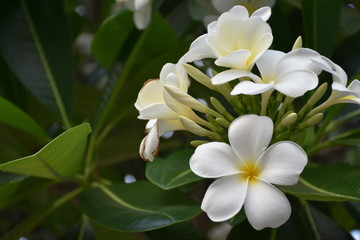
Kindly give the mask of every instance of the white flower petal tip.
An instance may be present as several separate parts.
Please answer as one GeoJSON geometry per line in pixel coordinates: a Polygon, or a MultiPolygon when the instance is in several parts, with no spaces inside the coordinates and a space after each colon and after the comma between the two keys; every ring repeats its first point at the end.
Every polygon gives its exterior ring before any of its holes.
{"type": "Polygon", "coordinates": [[[150,130],[147,136],[145,136],[140,145],[139,153],[141,157],[142,158],[146,161],[153,161],[154,159],[154,157],[156,157],[158,153],[159,139],[158,125],[156,123],[150,130]]]}
{"type": "Polygon", "coordinates": [[[273,132],[273,121],[267,116],[245,115],[236,119],[231,123],[228,134],[230,145],[224,143],[214,142],[201,145],[197,148],[190,160],[190,167],[195,174],[207,178],[220,178],[210,185],[204,197],[201,207],[208,215],[210,219],[217,222],[227,220],[233,217],[244,207],[246,215],[251,225],[258,231],[266,227],[277,228],[288,220],[291,214],[291,206],[285,195],[272,184],[286,185],[292,185],[296,183],[307,162],[307,156],[303,149],[295,143],[288,141],[278,142],[269,147],[273,132]]]}

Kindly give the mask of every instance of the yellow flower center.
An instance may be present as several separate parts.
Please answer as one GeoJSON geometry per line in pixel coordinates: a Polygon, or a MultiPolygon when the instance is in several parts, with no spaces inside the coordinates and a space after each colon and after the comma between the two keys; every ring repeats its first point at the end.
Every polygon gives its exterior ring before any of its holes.
{"type": "Polygon", "coordinates": [[[258,166],[255,164],[251,162],[250,162],[246,164],[240,169],[242,173],[241,176],[244,179],[242,180],[246,180],[248,179],[250,183],[251,182],[257,179],[255,178],[260,174],[260,170],[258,166]]]}

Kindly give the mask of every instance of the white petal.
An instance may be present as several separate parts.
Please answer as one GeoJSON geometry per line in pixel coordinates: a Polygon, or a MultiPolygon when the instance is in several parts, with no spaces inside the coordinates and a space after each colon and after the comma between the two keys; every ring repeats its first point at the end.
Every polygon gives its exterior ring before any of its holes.
{"type": "Polygon", "coordinates": [[[239,175],[235,176],[229,176],[221,178],[217,180],[209,186],[202,202],[201,209],[206,212],[208,216],[212,221],[219,222],[227,220],[236,215],[241,209],[243,205],[247,192],[247,187],[248,181],[242,181],[239,175]]]}
{"type": "Polygon", "coordinates": [[[224,57],[217,59],[215,62],[216,65],[226,67],[243,70],[247,69],[246,68],[246,64],[248,59],[251,54],[252,53],[248,50],[242,49],[231,53],[224,57]]]}
{"type": "Polygon", "coordinates": [[[253,115],[244,115],[234,120],[229,127],[229,141],[234,151],[241,160],[246,161],[251,161],[256,162],[257,160],[267,147],[272,137],[273,131],[273,122],[269,117],[253,115]]]}
{"type": "Polygon", "coordinates": [[[208,34],[204,34],[199,37],[193,41],[188,52],[183,56],[179,62],[191,62],[196,60],[200,60],[206,58],[216,58],[216,56],[212,49],[209,46],[206,41],[208,34]]]}
{"type": "Polygon", "coordinates": [[[190,82],[187,75],[186,71],[182,65],[183,64],[176,64],[168,63],[163,66],[163,67],[160,73],[160,81],[164,84],[168,84],[178,88],[184,91],[185,92],[187,92],[190,82]]]}
{"type": "Polygon", "coordinates": [[[261,36],[257,42],[256,42],[252,48],[251,53],[252,51],[252,55],[250,59],[251,61],[247,60],[249,61],[248,64],[247,68],[248,70],[252,69],[253,66],[264,53],[271,45],[273,40],[273,37],[271,33],[265,33],[262,37],[261,36]]]}
{"type": "Polygon", "coordinates": [[[354,80],[349,84],[348,89],[355,93],[360,93],[360,81],[356,79],[354,80]]]}
{"type": "Polygon", "coordinates": [[[291,214],[291,207],[288,200],[283,193],[270,184],[264,182],[259,180],[260,181],[252,181],[249,183],[248,190],[246,198],[244,205],[245,212],[248,220],[253,227],[257,230],[261,230],[266,227],[276,228],[280,226],[286,222],[289,218],[291,214]]]}
{"type": "Polygon", "coordinates": [[[273,50],[268,50],[264,52],[264,54],[257,60],[256,64],[260,72],[262,77],[265,79],[270,79],[274,77],[275,71],[276,66],[281,59],[286,55],[284,52],[273,50]]]}
{"type": "Polygon", "coordinates": [[[157,125],[156,123],[151,129],[147,136],[141,141],[139,152],[141,157],[146,161],[153,161],[154,157],[156,156],[158,152],[159,141],[159,137],[157,125]]]}
{"type": "Polygon", "coordinates": [[[191,110],[191,108],[181,103],[175,99],[166,91],[164,91],[163,94],[163,96],[167,106],[172,110],[177,113],[177,116],[182,115],[180,116],[185,116],[191,119],[192,119],[195,117],[195,113],[191,110]]]}
{"type": "Polygon", "coordinates": [[[179,118],[175,119],[158,119],[157,122],[159,135],[160,137],[167,133],[171,131],[183,130],[185,129],[181,123],[179,118]]]}
{"type": "MultiPolygon", "coordinates": [[[[219,17],[218,21],[218,25],[220,25],[227,21],[238,21],[240,22],[245,20],[248,19],[249,15],[247,10],[244,6],[238,5],[232,8],[227,12],[226,12],[219,17]]],[[[222,2],[224,2],[223,0],[222,2]]]]}
{"type": "Polygon", "coordinates": [[[239,164],[239,160],[230,146],[227,144],[219,142],[212,142],[204,144],[197,147],[194,153],[190,159],[190,167],[193,172],[198,175],[202,177],[209,178],[216,178],[224,176],[231,175],[239,173],[238,164],[239,164]]]}
{"type": "Polygon", "coordinates": [[[233,69],[229,69],[231,70],[226,70],[217,74],[211,80],[214,85],[218,85],[223,84],[235,79],[240,78],[248,77],[257,82],[262,82],[262,81],[259,77],[254,74],[251,73],[251,72],[233,69]]]}
{"type": "Polygon", "coordinates": [[[139,115],[138,118],[141,119],[149,120],[151,119],[162,118],[173,119],[178,117],[178,114],[171,109],[164,103],[154,103],[139,111],[139,115]]]}
{"type": "Polygon", "coordinates": [[[306,70],[297,70],[299,71],[294,71],[286,73],[280,76],[276,79],[276,82],[274,88],[278,91],[282,93],[287,96],[295,98],[303,95],[308,91],[314,89],[318,84],[318,78],[316,74],[314,72],[306,70]]]}
{"type": "MultiPolygon", "coordinates": [[[[143,1],[143,3],[140,3],[140,6],[138,6],[142,8],[136,9],[135,8],[134,17],[134,21],[137,28],[141,30],[146,28],[148,25],[150,23],[152,10],[151,1],[143,1]]],[[[134,7],[136,8],[136,6],[134,7]]]]}
{"type": "Polygon", "coordinates": [[[265,21],[266,21],[270,18],[271,14],[271,8],[269,7],[263,7],[258,9],[250,16],[253,17],[259,17],[263,19],[265,21]]]}
{"type": "Polygon", "coordinates": [[[307,162],[307,155],[301,147],[295,143],[288,141],[285,141],[276,143],[268,148],[260,158],[258,164],[261,170],[259,178],[268,182],[275,184],[287,186],[296,184],[298,180],[300,174],[303,170],[307,162]]]}
{"type": "Polygon", "coordinates": [[[276,70],[276,75],[280,75],[286,73],[284,72],[288,72],[296,70],[307,70],[315,72],[318,75],[322,70],[318,65],[314,64],[313,60],[319,59],[321,57],[320,54],[315,51],[311,49],[305,48],[300,48],[292,51],[286,54],[278,63],[276,70]]]}
{"type": "Polygon", "coordinates": [[[157,79],[155,80],[149,80],[146,82],[144,84],[138,95],[135,105],[138,111],[142,111],[141,110],[149,105],[156,103],[163,103],[164,101],[162,96],[163,88],[162,83],[157,79]]]}
{"type": "Polygon", "coordinates": [[[256,83],[249,81],[241,81],[241,82],[237,84],[234,88],[231,93],[231,95],[236,95],[240,94],[253,95],[265,92],[273,88],[274,86],[274,82],[266,83],[256,83]]]}
{"type": "Polygon", "coordinates": [[[313,62],[320,68],[332,74],[333,76],[334,83],[338,83],[344,86],[346,86],[347,80],[347,75],[345,71],[338,65],[333,62],[329,59],[323,56],[320,57],[322,58],[318,58],[312,59],[312,63],[313,62]]]}

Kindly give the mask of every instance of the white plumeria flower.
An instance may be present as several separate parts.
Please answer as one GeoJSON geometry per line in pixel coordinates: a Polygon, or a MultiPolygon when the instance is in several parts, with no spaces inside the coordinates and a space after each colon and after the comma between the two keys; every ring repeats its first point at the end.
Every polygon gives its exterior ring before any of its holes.
{"type": "Polygon", "coordinates": [[[320,54],[313,50],[305,48],[300,48],[287,53],[274,50],[268,50],[257,60],[256,64],[261,75],[261,78],[254,74],[248,71],[244,71],[233,69],[223,71],[212,78],[212,83],[216,85],[225,83],[232,80],[240,78],[252,79],[250,80],[243,80],[235,86],[231,93],[233,95],[244,94],[249,95],[253,95],[265,92],[273,89],[278,91],[287,96],[295,98],[303,95],[308,91],[314,89],[318,84],[318,78],[317,76],[322,70],[314,64],[311,60],[312,59],[320,58],[320,54]]]}
{"type": "Polygon", "coordinates": [[[126,6],[131,10],[134,11],[134,22],[137,28],[141,30],[146,28],[150,22],[151,18],[152,10],[152,0],[117,0],[117,2],[125,2],[126,6]]]}
{"type": "Polygon", "coordinates": [[[181,92],[187,93],[190,82],[188,78],[185,70],[181,64],[176,64],[166,63],[163,67],[160,73],[160,79],[152,80],[147,81],[139,92],[138,97],[135,103],[135,106],[139,113],[138,119],[144,119],[149,121],[146,127],[148,134],[143,140],[140,145],[140,156],[145,160],[152,161],[155,155],[156,156],[159,143],[159,138],[167,132],[185,129],[180,121],[180,115],[190,118],[194,118],[195,114],[190,107],[184,105],[174,100],[170,97],[166,95],[165,87],[176,89],[181,92]],[[168,104],[164,99],[165,94],[167,99],[168,104]]]}
{"type": "Polygon", "coordinates": [[[197,175],[207,178],[219,178],[210,185],[203,199],[201,207],[208,215],[211,220],[218,222],[227,220],[235,216],[243,206],[248,220],[255,229],[260,230],[266,227],[276,228],[285,223],[291,215],[291,207],[285,195],[272,184],[287,186],[296,184],[300,174],[303,170],[307,162],[307,155],[300,146],[290,141],[284,141],[276,143],[269,147],[273,132],[273,121],[267,116],[245,115],[238,118],[231,123],[228,133],[230,145],[220,142],[213,142],[200,145],[190,159],[190,168],[197,175]]]}
{"type": "Polygon", "coordinates": [[[246,8],[242,6],[235,6],[230,10],[221,15],[218,20],[213,22],[208,25],[208,33],[201,36],[192,43],[188,52],[181,58],[179,62],[190,62],[206,58],[216,58],[215,65],[234,69],[247,70],[251,70],[257,60],[271,45],[273,38],[271,29],[267,21],[271,14],[271,9],[267,7],[262,8],[254,12],[250,17],[246,8]]]}
{"type": "Polygon", "coordinates": [[[234,6],[237,5],[242,5],[247,8],[247,10],[251,13],[255,12],[258,9],[265,6],[271,7],[275,4],[276,0],[212,0],[212,3],[216,10],[217,10],[222,13],[229,10],[230,9],[234,6]]]}
{"type": "MultiPolygon", "coordinates": [[[[190,82],[188,78],[187,74],[185,70],[181,64],[176,64],[167,63],[163,67],[160,73],[160,79],[152,80],[147,81],[142,88],[139,93],[135,105],[140,114],[138,117],[140,119],[147,119],[147,120],[160,118],[165,119],[178,119],[179,114],[173,111],[166,103],[163,96],[164,90],[164,86],[172,87],[177,89],[185,93],[187,93],[190,82]]],[[[179,106],[179,108],[184,108],[184,116],[191,110],[183,107],[184,106],[179,106]]]]}

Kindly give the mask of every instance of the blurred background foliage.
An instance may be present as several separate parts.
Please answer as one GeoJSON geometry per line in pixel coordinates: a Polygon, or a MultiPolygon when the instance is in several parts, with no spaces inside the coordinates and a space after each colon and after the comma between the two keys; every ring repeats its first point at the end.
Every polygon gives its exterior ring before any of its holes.
{"type": "MultiPolygon", "coordinates": [[[[34,167],[29,178],[25,172],[0,173],[0,232],[5,239],[77,239],[208,239],[206,232],[215,225],[202,214],[193,220],[152,231],[145,232],[135,227],[135,234],[116,230],[115,223],[107,219],[109,228],[89,220],[81,211],[91,218],[92,214],[100,218],[103,209],[94,210],[93,206],[102,201],[105,194],[92,187],[88,189],[80,196],[81,210],[79,210],[78,185],[87,186],[94,182],[121,183],[144,179],[152,177],[161,166],[147,166],[140,158],[138,152],[139,145],[144,135],[145,122],[137,120],[137,112],[134,105],[138,92],[146,80],[158,78],[162,66],[168,62],[175,63],[188,49],[191,42],[198,36],[206,32],[202,19],[215,11],[207,0],[153,0],[153,20],[144,31],[137,30],[133,22],[133,13],[112,0],[1,0],[0,8],[0,163],[4,164],[21,157],[21,167],[25,163],[32,167],[46,155],[46,151],[38,152],[52,139],[69,129],[61,136],[68,145],[47,145],[47,151],[57,151],[59,158],[53,164],[68,158],[75,159],[74,166],[69,169],[54,169],[64,176],[73,176],[75,172],[84,172],[80,177],[61,179],[51,176],[47,179],[38,178],[36,174],[45,171],[34,167]],[[90,125],[93,132],[86,143],[86,137],[90,132],[90,125]],[[69,151],[70,157],[61,153],[69,151]]],[[[350,79],[360,79],[360,2],[356,0],[278,0],[274,6],[272,15],[269,21],[274,35],[273,49],[289,51],[298,36],[302,35],[305,47],[309,47],[332,59],[346,71],[350,79]]],[[[312,203],[305,208],[295,200],[295,207],[291,219],[274,234],[274,230],[254,231],[238,215],[239,225],[231,231],[228,239],[237,239],[241,235],[246,239],[292,239],[350,239],[349,231],[360,227],[360,204],[351,202],[339,203],[312,203]],[[317,234],[303,219],[310,211],[318,227],[317,234]]],[[[359,165],[359,131],[336,144],[352,147],[335,147],[319,152],[313,156],[315,162],[325,163],[341,161],[359,165]]],[[[191,135],[180,132],[160,144],[160,156],[164,158],[182,149],[190,149],[191,135]]],[[[200,202],[207,181],[199,184],[193,183],[180,187],[181,192],[191,192],[192,198],[200,202]]],[[[212,94],[193,81],[190,91],[193,95],[208,100],[212,94]]],[[[135,202],[150,188],[149,183],[139,181],[136,195],[123,196],[135,202]]],[[[359,126],[359,119],[355,118],[343,128],[351,129],[359,126]]],[[[192,218],[200,213],[198,207],[180,221],[192,218]]],[[[19,169],[13,164],[3,165],[2,170],[19,169]]],[[[343,114],[356,109],[352,105],[350,109],[334,110],[343,114]]],[[[188,159],[190,150],[186,150],[179,158],[188,159]]],[[[195,182],[193,175],[182,181],[195,182]]],[[[124,185],[119,191],[133,192],[124,185]]],[[[166,191],[164,198],[171,198],[172,193],[166,191]]],[[[160,181],[164,188],[174,188],[160,181]]],[[[109,207],[107,214],[118,209],[109,207]]],[[[161,202],[155,194],[153,200],[161,202]]]]}

